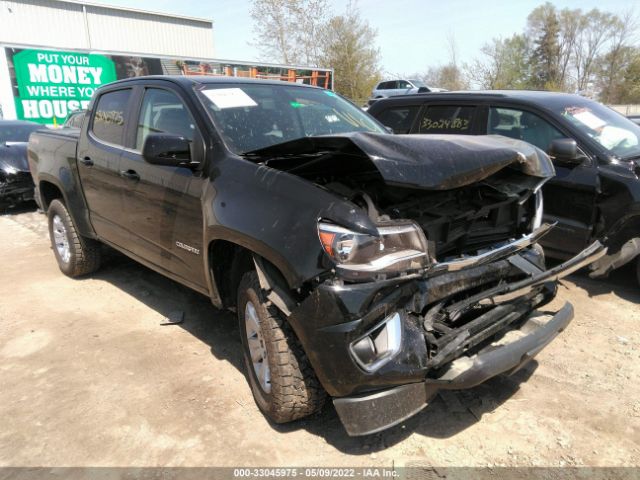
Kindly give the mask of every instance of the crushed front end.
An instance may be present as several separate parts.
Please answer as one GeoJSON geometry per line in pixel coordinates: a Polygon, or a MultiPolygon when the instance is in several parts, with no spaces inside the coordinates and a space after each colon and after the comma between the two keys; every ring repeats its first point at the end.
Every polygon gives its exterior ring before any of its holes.
{"type": "MultiPolygon", "coordinates": [[[[556,173],[547,155],[529,144],[497,137],[417,136],[356,134],[349,136],[306,139],[255,154],[266,164],[294,173],[331,192],[352,207],[348,216],[339,216],[335,207],[318,212],[317,229],[323,273],[296,292],[299,297],[283,301],[284,292],[269,291],[269,297],[285,313],[299,338],[320,382],[333,399],[337,412],[350,435],[366,435],[395,425],[423,408],[438,390],[468,388],[499,374],[514,372],[537,354],[572,321],[573,312],[569,303],[553,314],[538,311],[555,297],[557,280],[599,259],[607,250],[597,242],[572,259],[547,271],[543,249],[537,244],[554,226],[542,223],[542,184],[556,173]]],[[[270,282],[265,281],[263,287],[268,291],[270,282]]]]}
{"type": "Polygon", "coordinates": [[[536,311],[555,298],[556,280],[572,273],[603,256],[607,250],[599,243],[595,243],[576,257],[552,269],[545,270],[543,252],[535,243],[551,226],[543,225],[531,234],[492,251],[454,261],[434,264],[433,271],[370,282],[349,283],[338,280],[322,283],[293,313],[292,323],[303,326],[299,332],[317,375],[333,399],[337,411],[349,435],[362,435],[377,432],[400,422],[422,409],[439,389],[461,389],[475,386],[498,374],[514,372],[531,359],[568,325],[574,315],[570,303],[553,314],[536,311]]]}

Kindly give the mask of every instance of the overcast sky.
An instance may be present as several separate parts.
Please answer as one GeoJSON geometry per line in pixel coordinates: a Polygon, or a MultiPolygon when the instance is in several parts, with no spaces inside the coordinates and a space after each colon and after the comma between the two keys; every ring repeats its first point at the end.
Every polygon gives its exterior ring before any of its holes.
{"type": "MultiPolygon", "coordinates": [[[[493,37],[506,37],[523,30],[527,16],[532,9],[545,2],[534,0],[384,0],[358,0],[360,13],[378,32],[377,43],[381,51],[381,62],[386,75],[407,74],[426,71],[428,67],[446,63],[449,59],[447,36],[453,35],[457,45],[458,55],[461,62],[469,61],[479,54],[479,48],[493,37]]],[[[220,59],[241,60],[262,60],[257,49],[248,43],[253,39],[252,23],[249,13],[251,0],[213,0],[205,3],[194,0],[93,0],[99,3],[212,19],[214,23],[214,42],[216,57],[220,59]]],[[[635,5],[640,14],[640,0],[558,0],[551,2],[559,8],[598,8],[619,14],[635,5]]],[[[341,13],[347,4],[346,0],[329,0],[335,13],[341,13]]]]}

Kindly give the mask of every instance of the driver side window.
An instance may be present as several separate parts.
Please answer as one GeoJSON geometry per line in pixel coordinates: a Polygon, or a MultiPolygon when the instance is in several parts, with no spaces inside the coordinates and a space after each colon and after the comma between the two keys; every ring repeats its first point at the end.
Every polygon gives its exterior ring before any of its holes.
{"type": "Polygon", "coordinates": [[[489,118],[487,130],[487,134],[492,134],[503,135],[508,137],[525,141],[535,146],[548,153],[553,140],[567,137],[548,122],[537,115],[527,111],[516,109],[491,107],[489,113],[489,118]]]}
{"type": "Polygon", "coordinates": [[[149,88],[145,92],[139,119],[136,142],[136,150],[142,150],[146,138],[149,134],[156,133],[164,133],[183,137],[190,141],[194,140],[195,132],[195,124],[188,110],[177,95],[167,90],[153,88],[149,88]]]}

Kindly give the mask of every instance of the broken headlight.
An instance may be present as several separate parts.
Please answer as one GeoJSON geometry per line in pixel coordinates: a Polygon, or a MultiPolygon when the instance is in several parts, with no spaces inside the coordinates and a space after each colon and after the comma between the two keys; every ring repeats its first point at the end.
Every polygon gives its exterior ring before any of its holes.
{"type": "Polygon", "coordinates": [[[389,223],[379,225],[377,229],[379,235],[375,236],[356,232],[331,223],[320,221],[318,225],[319,237],[324,250],[342,272],[352,277],[372,276],[370,274],[393,273],[424,268],[428,262],[427,242],[423,232],[418,225],[411,221],[389,223]]]}

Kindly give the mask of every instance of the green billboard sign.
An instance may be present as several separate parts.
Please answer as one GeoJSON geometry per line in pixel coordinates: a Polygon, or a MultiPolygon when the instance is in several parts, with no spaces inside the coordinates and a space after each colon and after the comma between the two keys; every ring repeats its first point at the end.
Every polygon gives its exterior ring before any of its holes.
{"type": "Polygon", "coordinates": [[[71,111],[86,108],[96,88],[103,84],[116,81],[116,70],[114,62],[105,55],[58,51],[34,50],[21,50],[13,56],[13,62],[18,93],[15,98],[17,118],[44,124],[61,124],[71,111]]]}

